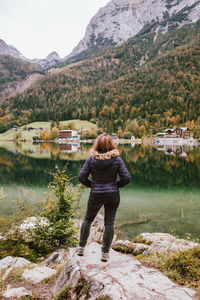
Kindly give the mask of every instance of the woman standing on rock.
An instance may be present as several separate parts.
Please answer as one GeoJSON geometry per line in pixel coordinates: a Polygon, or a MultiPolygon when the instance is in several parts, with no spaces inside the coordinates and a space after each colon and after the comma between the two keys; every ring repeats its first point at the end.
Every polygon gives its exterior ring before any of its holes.
{"type": "Polygon", "coordinates": [[[114,144],[110,135],[104,133],[99,135],[91,151],[91,156],[86,161],[79,173],[79,181],[84,185],[91,188],[91,190],[88,202],[86,215],[81,227],[79,245],[77,248],[77,253],[80,257],[84,255],[84,248],[87,242],[88,236],[89,238],[91,224],[101,207],[104,206],[104,224],[105,228],[103,236],[103,242],[101,256],[101,260],[105,262],[108,260],[110,247],[114,236],[114,224],[116,212],[120,201],[119,189],[130,182],[130,175],[123,161],[119,155],[119,152],[114,144]],[[117,180],[117,175],[119,174],[120,178],[121,179],[117,180]],[[88,175],[92,175],[90,180],[88,175]]]}

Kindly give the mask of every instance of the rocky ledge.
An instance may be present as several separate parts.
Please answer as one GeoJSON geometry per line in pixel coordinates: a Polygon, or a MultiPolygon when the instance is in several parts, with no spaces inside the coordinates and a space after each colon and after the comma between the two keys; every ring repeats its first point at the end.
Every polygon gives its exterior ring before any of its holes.
{"type": "Polygon", "coordinates": [[[179,286],[157,270],[146,266],[137,260],[134,256],[126,253],[138,254],[160,253],[167,254],[174,252],[185,250],[199,246],[199,244],[179,239],[167,234],[157,233],[153,234],[145,233],[139,236],[135,242],[118,240],[113,243],[113,248],[126,252],[121,253],[111,249],[109,261],[105,263],[100,261],[101,249],[101,245],[93,241],[100,241],[102,237],[103,225],[103,219],[99,214],[93,225],[89,243],[85,250],[85,255],[82,257],[77,256],[75,248],[64,249],[60,249],[52,254],[45,260],[38,264],[34,264],[22,258],[6,257],[0,261],[0,299],[21,299],[26,296],[30,299],[44,299],[48,300],[53,299],[67,299],[75,300],[79,299],[102,300],[146,300],[144,299],[153,300],[183,300],[196,299],[196,294],[195,290],[179,286]]]}
{"type": "Polygon", "coordinates": [[[76,254],[74,249],[70,249],[69,258],[55,285],[54,294],[56,295],[64,289],[66,294],[66,287],[68,287],[68,299],[94,299],[133,300],[142,300],[147,299],[162,300],[166,299],[171,300],[186,300],[193,299],[195,292],[189,289],[180,287],[175,284],[161,273],[154,269],[145,267],[136,259],[133,256],[123,255],[111,249],[110,254],[110,258],[108,262],[104,263],[100,261],[101,246],[99,244],[92,242],[86,249],[84,257],[78,257],[76,254]]]}

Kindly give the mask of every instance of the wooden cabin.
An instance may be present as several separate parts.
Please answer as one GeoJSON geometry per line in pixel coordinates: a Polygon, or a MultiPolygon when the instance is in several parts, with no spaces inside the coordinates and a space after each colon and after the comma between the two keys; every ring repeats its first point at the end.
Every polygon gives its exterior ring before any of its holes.
{"type": "Polygon", "coordinates": [[[190,138],[192,135],[191,130],[189,128],[185,127],[179,127],[175,129],[176,134],[180,137],[183,138],[190,138]]]}
{"type": "Polygon", "coordinates": [[[59,139],[80,139],[80,135],[78,135],[77,131],[73,130],[60,130],[59,133],[59,139]]]}
{"type": "Polygon", "coordinates": [[[165,129],[164,132],[164,137],[167,138],[178,138],[179,136],[178,137],[174,129],[172,128],[167,128],[169,129],[165,129]]]}

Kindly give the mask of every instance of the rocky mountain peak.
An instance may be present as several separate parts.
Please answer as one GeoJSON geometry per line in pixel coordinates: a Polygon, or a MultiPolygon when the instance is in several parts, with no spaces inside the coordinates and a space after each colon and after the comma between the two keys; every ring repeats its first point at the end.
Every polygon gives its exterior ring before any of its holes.
{"type": "Polygon", "coordinates": [[[36,59],[38,58],[28,60],[28,59],[21,54],[15,47],[11,45],[7,45],[6,42],[1,39],[0,40],[0,55],[9,55],[13,57],[22,59],[23,60],[28,61],[37,65],[39,68],[44,70],[52,67],[56,65],[60,59],[60,58],[57,52],[54,51],[49,54],[48,55],[45,59],[36,59]]]}
{"type": "Polygon", "coordinates": [[[27,60],[15,47],[11,45],[7,45],[1,38],[0,41],[0,55],[9,55],[13,57],[23,59],[23,60],[27,60]]]}
{"type": "Polygon", "coordinates": [[[44,59],[49,62],[50,62],[58,60],[60,60],[60,58],[57,52],[56,51],[52,51],[54,52],[49,53],[47,57],[44,59]]]}
{"type": "MultiPolygon", "coordinates": [[[[105,7],[101,8],[91,20],[88,26],[87,25],[85,36],[73,50],[71,54],[67,58],[75,55],[93,46],[102,46],[117,45],[136,35],[148,24],[153,24],[158,23],[184,10],[184,16],[177,22],[179,26],[189,23],[195,23],[200,17],[200,0],[111,0],[105,7]]],[[[165,32],[169,29],[167,27],[160,32],[165,32]]]]}

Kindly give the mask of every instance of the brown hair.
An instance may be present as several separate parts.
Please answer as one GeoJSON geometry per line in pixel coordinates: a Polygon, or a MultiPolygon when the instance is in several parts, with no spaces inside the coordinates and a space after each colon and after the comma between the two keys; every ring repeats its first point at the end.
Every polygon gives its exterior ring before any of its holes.
{"type": "Polygon", "coordinates": [[[110,151],[114,149],[116,149],[116,147],[110,135],[106,133],[101,133],[103,134],[100,134],[97,138],[95,143],[92,148],[94,150],[98,152],[105,151],[110,151]]]}

